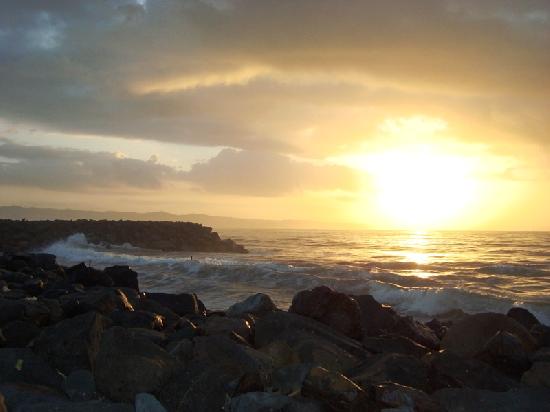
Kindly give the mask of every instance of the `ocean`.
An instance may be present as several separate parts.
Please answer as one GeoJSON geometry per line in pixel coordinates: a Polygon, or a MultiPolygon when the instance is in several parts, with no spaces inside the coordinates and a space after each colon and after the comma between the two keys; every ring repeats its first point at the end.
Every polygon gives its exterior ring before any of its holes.
{"type": "Polygon", "coordinates": [[[350,294],[372,294],[379,302],[391,305],[399,312],[424,320],[453,309],[461,309],[469,313],[489,311],[506,312],[512,305],[528,308],[544,323],[550,324],[550,232],[450,232],[280,230],[228,230],[219,232],[223,238],[230,237],[250,250],[250,254],[191,253],[170,253],[139,249],[129,245],[110,247],[90,244],[81,233],[47,247],[42,250],[57,255],[59,264],[68,265],[85,262],[99,268],[117,264],[127,264],[139,273],[140,286],[143,291],[196,293],[209,309],[223,309],[255,292],[268,293],[280,308],[287,308],[296,292],[323,284],[350,294]]]}

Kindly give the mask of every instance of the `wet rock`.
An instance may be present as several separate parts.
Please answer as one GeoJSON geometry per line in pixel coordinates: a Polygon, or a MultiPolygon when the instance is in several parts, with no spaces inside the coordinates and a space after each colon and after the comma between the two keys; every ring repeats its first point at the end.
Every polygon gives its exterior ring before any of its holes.
{"type": "Polygon", "coordinates": [[[174,360],[165,350],[149,341],[142,339],[133,338],[129,332],[119,327],[112,327],[103,334],[95,365],[94,376],[98,390],[114,401],[133,401],[137,393],[144,392],[155,392],[160,388],[172,371],[174,360]]]}
{"type": "Polygon", "coordinates": [[[157,314],[165,318],[165,329],[170,330],[177,328],[180,323],[181,317],[174,312],[170,309],[164,306],[155,300],[149,299],[145,296],[135,301],[134,308],[136,310],[141,310],[157,314]]]}
{"type": "Polygon", "coordinates": [[[533,351],[536,346],[536,341],[523,326],[513,319],[503,314],[491,313],[479,313],[467,317],[453,324],[449,329],[441,342],[441,347],[464,357],[470,357],[474,356],[483,350],[488,341],[499,331],[505,331],[513,334],[517,336],[528,353],[533,351]]]}
{"type": "Polygon", "coordinates": [[[363,338],[363,344],[368,351],[375,353],[397,353],[415,356],[420,358],[428,353],[429,349],[421,345],[406,337],[395,335],[383,335],[376,337],[369,337],[367,336],[363,338]]]}
{"type": "Polygon", "coordinates": [[[502,372],[518,379],[531,365],[528,354],[519,338],[515,335],[508,332],[498,331],[487,343],[482,351],[476,357],[486,362],[502,372]]]}
{"type": "Polygon", "coordinates": [[[88,370],[80,369],[69,374],[64,382],[63,387],[65,394],[73,401],[88,401],[96,398],[97,397],[95,381],[92,373],[88,370]]]}
{"type": "Polygon", "coordinates": [[[416,357],[408,355],[391,353],[387,354],[378,355],[351,369],[345,374],[362,387],[385,382],[392,382],[426,391],[430,391],[430,377],[429,368],[427,364],[416,357]]]}
{"type": "Polygon", "coordinates": [[[517,381],[503,374],[493,367],[479,360],[473,359],[463,358],[449,351],[443,351],[425,356],[425,361],[429,364],[432,383],[431,385],[434,390],[445,387],[466,387],[478,389],[483,389],[495,391],[506,391],[519,385],[517,381]]]}
{"type": "Polygon", "coordinates": [[[219,316],[210,316],[200,323],[200,327],[205,335],[229,335],[233,332],[244,338],[247,341],[251,342],[253,337],[251,327],[248,321],[238,318],[231,318],[219,316]]]}
{"type": "Polygon", "coordinates": [[[40,279],[36,278],[31,278],[24,282],[23,287],[24,291],[29,295],[32,296],[36,296],[40,295],[43,291],[45,287],[45,283],[40,279]]]}
{"type": "Polygon", "coordinates": [[[107,288],[95,288],[87,290],[85,293],[76,293],[60,297],[60,302],[64,310],[68,316],[72,316],[88,312],[93,310],[107,316],[111,314],[115,310],[132,311],[134,309],[123,292],[117,289],[107,288]]]}
{"type": "Polygon", "coordinates": [[[353,338],[360,339],[362,335],[361,326],[361,314],[357,302],[352,298],[342,293],[337,292],[325,286],[321,286],[310,290],[302,291],[294,296],[289,312],[309,317],[327,325],[336,331],[353,338]]]}
{"type": "Polygon", "coordinates": [[[445,407],[448,412],[456,412],[475,411],[492,412],[543,411],[547,410],[550,403],[550,391],[544,390],[540,388],[519,388],[510,390],[506,392],[493,392],[486,390],[479,390],[467,388],[447,388],[435,392],[432,396],[440,402],[445,407]]]}
{"type": "Polygon", "coordinates": [[[230,307],[227,311],[227,316],[234,317],[238,317],[245,316],[248,314],[256,315],[257,316],[261,316],[273,310],[277,310],[276,306],[268,295],[262,293],[258,293],[250,296],[244,300],[236,303],[230,307]]]}
{"type": "Polygon", "coordinates": [[[550,362],[544,362],[535,362],[528,371],[525,372],[521,378],[521,382],[527,385],[532,386],[540,386],[550,388],[550,362]]]}
{"type": "Polygon", "coordinates": [[[197,297],[196,294],[191,294],[183,293],[179,294],[157,293],[147,293],[146,298],[157,302],[166,307],[175,313],[180,316],[191,315],[196,315],[205,316],[205,311],[204,306],[197,297]]]}
{"type": "Polygon", "coordinates": [[[95,359],[99,349],[99,345],[104,329],[109,325],[110,321],[106,318],[96,312],[88,312],[88,313],[64,320],[43,330],[41,334],[35,341],[34,345],[36,352],[58,369],[66,375],[78,369],[93,369],[95,363],[95,359]]]}
{"type": "Polygon", "coordinates": [[[515,320],[522,325],[525,329],[529,330],[535,325],[539,325],[540,323],[536,317],[530,312],[527,309],[519,307],[513,307],[507,312],[507,316],[515,320]]]}
{"type": "Polygon", "coordinates": [[[4,345],[6,347],[26,347],[42,330],[30,321],[15,320],[3,326],[0,330],[5,340],[4,345]]]}
{"type": "Polygon", "coordinates": [[[545,325],[539,324],[540,325],[535,325],[531,328],[530,332],[537,342],[537,346],[550,347],[550,327],[545,325]]]}
{"type": "Polygon", "coordinates": [[[302,392],[303,396],[317,400],[324,404],[330,411],[368,411],[367,397],[363,390],[356,384],[341,374],[327,370],[321,367],[313,367],[309,372],[304,381],[302,392]]]}
{"type": "Polygon", "coordinates": [[[312,401],[290,397],[278,394],[262,392],[250,392],[245,394],[232,398],[226,410],[232,412],[321,412],[322,409],[320,405],[312,401]]]}
{"type": "Polygon", "coordinates": [[[60,387],[62,382],[62,377],[43,360],[27,348],[0,348],[0,383],[22,383],[60,387]]]}
{"type": "Polygon", "coordinates": [[[439,320],[435,318],[425,324],[434,332],[437,337],[441,340],[445,334],[447,330],[447,326],[443,324],[440,320],[439,320]]]}
{"type": "Polygon", "coordinates": [[[105,272],[87,266],[83,263],[79,264],[66,269],[67,278],[74,283],[79,283],[87,287],[99,286],[108,287],[115,285],[113,281],[105,272]]]}
{"type": "Polygon", "coordinates": [[[400,408],[403,410],[421,412],[444,412],[446,411],[438,401],[432,398],[424,392],[414,388],[393,383],[384,383],[374,388],[376,400],[380,403],[388,407],[395,408],[400,408]]]}
{"type": "Polygon", "coordinates": [[[439,340],[433,331],[428,327],[414,320],[410,317],[404,317],[399,315],[390,307],[379,303],[370,295],[360,295],[354,297],[358,304],[361,312],[361,322],[363,331],[365,336],[376,336],[386,334],[392,334],[407,337],[416,342],[430,349],[439,349],[439,340]]]}
{"type": "Polygon", "coordinates": [[[154,395],[147,393],[138,393],[135,398],[135,412],[167,412],[163,405],[162,405],[154,395]]]}
{"type": "Polygon", "coordinates": [[[138,276],[137,272],[133,271],[129,266],[123,265],[118,265],[114,266],[104,268],[104,273],[111,278],[115,287],[124,287],[133,289],[139,292],[138,276]]]}
{"type": "Polygon", "coordinates": [[[165,318],[157,314],[141,310],[133,311],[127,311],[115,310],[109,315],[115,325],[130,328],[139,328],[150,329],[160,331],[165,328],[165,318]]]}

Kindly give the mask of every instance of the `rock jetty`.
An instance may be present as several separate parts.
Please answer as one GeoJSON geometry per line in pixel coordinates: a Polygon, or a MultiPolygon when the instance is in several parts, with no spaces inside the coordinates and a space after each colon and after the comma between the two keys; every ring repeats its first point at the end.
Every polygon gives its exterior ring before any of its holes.
{"type": "Polygon", "coordinates": [[[2,219],[0,223],[0,250],[14,252],[24,252],[39,248],[78,233],[84,234],[89,242],[98,244],[115,245],[129,244],[142,248],[168,251],[213,252],[246,253],[246,249],[229,238],[222,240],[219,235],[210,228],[197,223],[185,222],[158,221],[66,220],[35,221],[2,219]]]}
{"type": "Polygon", "coordinates": [[[349,296],[324,287],[298,292],[288,310],[280,310],[266,294],[255,294],[223,311],[210,311],[194,293],[147,293],[139,290],[138,274],[126,265],[98,270],[82,264],[71,267],[60,267],[52,254],[4,254],[0,258],[0,411],[27,412],[52,411],[156,412],[173,411],[283,412],[406,411],[428,412],[481,411],[550,411],[550,329],[525,309],[512,308],[508,314],[491,313],[467,314],[460,311],[424,324],[379,303],[370,295],[349,296]]]}

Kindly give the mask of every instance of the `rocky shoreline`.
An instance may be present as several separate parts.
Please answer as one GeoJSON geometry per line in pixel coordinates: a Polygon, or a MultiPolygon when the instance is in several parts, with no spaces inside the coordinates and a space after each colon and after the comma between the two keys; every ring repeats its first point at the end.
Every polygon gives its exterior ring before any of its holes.
{"type": "Polygon", "coordinates": [[[457,309],[425,324],[398,314],[369,295],[349,296],[324,287],[296,293],[289,311],[278,309],[267,295],[255,294],[223,311],[209,311],[195,294],[144,293],[139,290],[138,274],[126,266],[114,266],[99,270],[81,264],[71,267],[59,266],[52,254],[0,254],[0,412],[85,411],[125,412],[200,411],[264,412],[371,411],[550,411],[550,327],[542,324],[526,309],[512,308],[507,314],[487,313],[468,315],[457,309]]]}
{"type": "Polygon", "coordinates": [[[219,235],[210,228],[197,223],[164,221],[92,220],[50,220],[36,221],[0,219],[0,250],[14,252],[23,252],[35,250],[78,233],[84,234],[89,242],[97,244],[114,245],[130,244],[136,247],[167,251],[212,252],[247,253],[245,248],[230,239],[221,239],[219,235]]]}

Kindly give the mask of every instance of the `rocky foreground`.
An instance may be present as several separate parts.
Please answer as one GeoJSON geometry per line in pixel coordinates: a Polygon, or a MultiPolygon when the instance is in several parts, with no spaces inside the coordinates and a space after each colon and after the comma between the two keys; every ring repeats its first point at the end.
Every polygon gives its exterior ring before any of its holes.
{"type": "Polygon", "coordinates": [[[487,313],[468,315],[458,310],[424,324],[403,316],[368,295],[348,296],[323,287],[297,293],[288,311],[278,310],[268,295],[256,294],[224,311],[209,311],[193,293],[172,294],[139,292],[138,275],[127,266],[113,266],[101,271],[81,264],[70,268],[57,265],[53,254],[0,255],[0,411],[21,412],[63,411],[146,412],[178,411],[287,412],[351,411],[550,411],[550,330],[525,309],[513,308],[507,314],[487,313]]]}
{"type": "Polygon", "coordinates": [[[158,221],[98,220],[51,220],[35,221],[0,219],[0,250],[15,252],[31,251],[61,240],[78,233],[84,234],[88,241],[96,244],[117,245],[129,244],[142,248],[169,251],[214,252],[247,253],[247,249],[230,239],[222,240],[219,235],[210,228],[197,223],[185,222],[158,221]]]}

